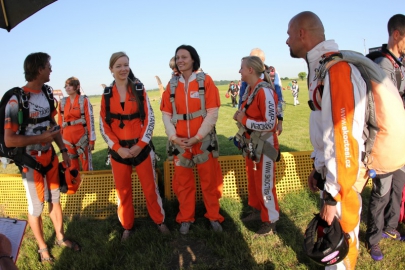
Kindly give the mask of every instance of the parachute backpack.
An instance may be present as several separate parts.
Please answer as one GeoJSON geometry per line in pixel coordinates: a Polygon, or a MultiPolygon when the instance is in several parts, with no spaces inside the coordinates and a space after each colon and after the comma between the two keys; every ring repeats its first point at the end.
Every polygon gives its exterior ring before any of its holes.
{"type": "MultiPolygon", "coordinates": [[[[41,89],[49,103],[50,109],[50,113],[48,116],[40,118],[31,118],[29,115],[29,95],[25,94],[24,90],[19,87],[15,87],[7,91],[3,96],[0,103],[0,120],[3,124],[0,124],[0,156],[5,159],[2,159],[2,162],[7,161],[7,163],[15,163],[21,171],[23,166],[27,166],[36,170],[44,176],[52,167],[52,162],[48,166],[44,166],[38,162],[26,152],[26,147],[6,147],[4,139],[4,131],[5,109],[11,97],[15,95],[18,100],[19,111],[18,114],[19,134],[24,136],[27,126],[30,124],[40,123],[46,121],[52,121],[51,112],[56,108],[53,96],[53,89],[47,85],[43,85],[41,89]]],[[[52,153],[52,161],[55,154],[52,146],[53,155],[52,153]]]]}
{"type": "MultiPolygon", "coordinates": [[[[331,67],[335,64],[342,61],[352,64],[359,70],[367,86],[367,103],[365,125],[363,132],[363,139],[365,139],[365,152],[362,153],[362,160],[365,166],[369,171],[370,177],[374,177],[375,173],[382,174],[392,172],[402,167],[405,163],[405,124],[405,111],[403,107],[403,103],[396,87],[379,66],[372,61],[361,54],[353,51],[342,50],[334,53],[323,55],[315,79],[319,79],[319,85],[323,85],[324,78],[331,67]]],[[[320,105],[309,102],[312,110],[321,110],[320,105]]]]}
{"type": "Polygon", "coordinates": [[[341,226],[336,216],[330,226],[325,221],[321,219],[319,214],[316,214],[309,224],[305,231],[303,248],[306,255],[319,265],[326,266],[330,266],[339,263],[347,256],[349,249],[349,241],[350,236],[342,230],[341,226]]]}

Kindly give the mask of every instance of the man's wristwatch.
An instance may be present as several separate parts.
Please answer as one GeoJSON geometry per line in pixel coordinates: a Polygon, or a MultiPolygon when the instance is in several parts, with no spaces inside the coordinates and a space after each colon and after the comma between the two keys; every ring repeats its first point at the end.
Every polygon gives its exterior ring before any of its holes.
{"type": "Polygon", "coordinates": [[[326,205],[328,205],[335,206],[337,203],[337,201],[333,198],[331,194],[326,191],[323,191],[323,199],[326,205]]]}
{"type": "Polygon", "coordinates": [[[60,150],[60,153],[64,154],[62,153],[67,153],[68,152],[67,148],[64,148],[60,150]]]}

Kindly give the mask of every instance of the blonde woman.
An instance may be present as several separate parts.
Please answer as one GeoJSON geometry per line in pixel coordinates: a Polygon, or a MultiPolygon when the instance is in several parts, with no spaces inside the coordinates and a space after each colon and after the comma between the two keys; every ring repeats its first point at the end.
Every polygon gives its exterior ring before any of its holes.
{"type": "Polygon", "coordinates": [[[133,80],[129,79],[130,72],[129,57],[123,52],[118,52],[111,55],[109,67],[115,80],[111,87],[106,87],[101,101],[100,120],[100,131],[109,148],[112,170],[118,198],[118,217],[124,229],[122,237],[123,242],[131,235],[135,217],[132,194],[132,184],[131,175],[134,166],[138,176],[144,193],[149,214],[161,233],[166,234],[171,233],[164,223],[165,214],[156,182],[155,165],[155,154],[151,144],[151,139],[155,121],[153,111],[143,85],[138,79],[133,80]]]}
{"type": "Polygon", "coordinates": [[[274,233],[276,228],[275,223],[279,218],[279,208],[277,200],[275,182],[275,161],[278,157],[278,151],[279,145],[276,131],[277,129],[277,97],[270,79],[263,63],[259,57],[255,56],[249,56],[242,59],[240,71],[242,81],[247,83],[247,94],[242,102],[241,108],[235,113],[233,118],[238,122],[239,132],[242,136],[236,137],[239,142],[239,146],[242,150],[246,161],[248,184],[248,204],[256,210],[242,220],[247,221],[261,219],[262,225],[260,229],[256,232],[256,236],[263,236],[274,233]],[[260,78],[264,75],[264,79],[260,78]]]}

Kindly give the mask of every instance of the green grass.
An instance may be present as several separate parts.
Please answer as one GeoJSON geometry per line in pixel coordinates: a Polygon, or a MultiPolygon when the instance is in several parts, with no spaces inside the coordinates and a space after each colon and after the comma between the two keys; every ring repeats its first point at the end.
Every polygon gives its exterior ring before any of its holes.
{"type": "MultiPolygon", "coordinates": [[[[280,219],[277,224],[277,235],[257,239],[253,238],[254,232],[260,227],[260,222],[241,223],[240,218],[248,214],[249,208],[246,202],[225,198],[221,199],[221,213],[225,218],[223,225],[224,230],[223,234],[215,234],[209,228],[209,223],[203,216],[205,211],[203,205],[199,202],[196,211],[196,220],[187,236],[180,235],[178,231],[179,225],[175,222],[178,206],[177,201],[163,201],[166,214],[166,222],[173,233],[168,236],[160,235],[150,218],[140,218],[135,220],[135,234],[125,243],[121,245],[120,238],[122,230],[116,214],[104,220],[80,219],[65,219],[66,235],[80,242],[83,248],[80,254],[54,245],[55,236],[50,218],[44,215],[45,234],[47,243],[57,260],[53,266],[41,265],[38,261],[37,247],[32,231],[28,228],[24,237],[17,265],[20,269],[242,269],[321,269],[305,256],[302,249],[303,235],[306,226],[318,209],[318,195],[305,190],[300,192],[288,194],[280,203],[280,219]]],[[[309,141],[308,126],[309,109],[306,103],[307,98],[306,81],[299,81],[301,105],[294,107],[291,92],[283,91],[286,103],[284,130],[279,138],[282,151],[304,151],[312,149],[309,141]]],[[[360,236],[360,252],[357,269],[405,269],[405,255],[402,247],[403,243],[385,240],[380,243],[385,256],[384,260],[378,263],[374,262],[364,248],[365,225],[362,221],[360,236]]],[[[227,86],[220,86],[221,106],[217,127],[221,155],[235,155],[240,153],[227,138],[235,134],[236,126],[232,118],[235,109],[231,105],[231,100],[224,97],[227,86]]],[[[153,140],[161,160],[158,164],[161,169],[165,157],[166,136],[164,132],[159,105],[158,91],[148,92],[156,117],[156,123],[153,140]]],[[[100,97],[91,97],[96,117],[97,140],[94,155],[94,166],[96,170],[109,169],[105,164],[106,146],[99,133],[98,126],[99,121],[98,117],[100,97]]],[[[367,187],[363,194],[363,221],[367,213],[368,197],[370,191],[367,187]]],[[[15,168],[10,167],[1,172],[16,172],[15,168]]],[[[405,233],[405,226],[401,224],[398,231],[405,233]]],[[[285,86],[289,83],[284,81],[285,86]]]]}

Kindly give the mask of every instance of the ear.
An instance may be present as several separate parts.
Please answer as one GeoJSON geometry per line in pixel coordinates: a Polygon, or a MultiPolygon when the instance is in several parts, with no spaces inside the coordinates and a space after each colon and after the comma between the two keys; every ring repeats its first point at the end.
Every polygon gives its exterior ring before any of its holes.
{"type": "Polygon", "coordinates": [[[394,30],[392,35],[393,35],[394,40],[397,40],[401,38],[401,34],[400,34],[399,30],[394,30]]]}

